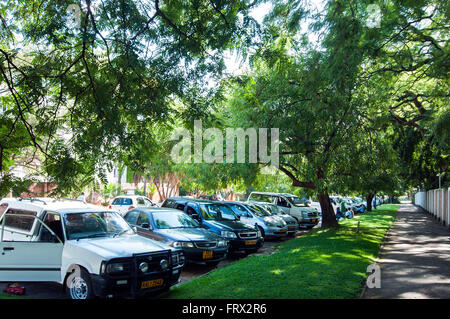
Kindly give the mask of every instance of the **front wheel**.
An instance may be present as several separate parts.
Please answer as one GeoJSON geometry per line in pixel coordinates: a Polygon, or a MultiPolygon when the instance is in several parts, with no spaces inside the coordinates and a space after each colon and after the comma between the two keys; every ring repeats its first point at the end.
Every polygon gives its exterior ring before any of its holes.
{"type": "Polygon", "coordinates": [[[92,299],[94,295],[93,296],[93,291],[91,282],[89,274],[86,270],[82,269],[77,269],[69,275],[66,281],[66,291],[68,298],[76,300],[83,300],[92,299]]]}

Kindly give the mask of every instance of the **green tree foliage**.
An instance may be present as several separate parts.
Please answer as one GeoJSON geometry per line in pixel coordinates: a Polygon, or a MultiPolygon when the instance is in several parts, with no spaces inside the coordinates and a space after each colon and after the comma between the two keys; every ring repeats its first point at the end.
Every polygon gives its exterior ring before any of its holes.
{"type": "MultiPolygon", "coordinates": [[[[175,99],[182,99],[195,84],[202,83],[206,77],[221,73],[224,68],[222,52],[232,46],[249,42],[258,26],[248,15],[248,9],[260,1],[197,1],[159,0],[149,1],[129,0],[83,1],[79,2],[34,0],[19,1],[7,0],[0,4],[0,87],[3,102],[16,126],[10,135],[18,138],[22,136],[25,144],[30,144],[42,153],[44,170],[58,186],[57,191],[64,193],[72,191],[73,187],[82,187],[76,176],[87,172],[101,174],[106,165],[121,159],[117,154],[129,154],[144,135],[146,147],[156,144],[147,142],[153,138],[152,127],[157,123],[166,121],[175,99]],[[80,9],[75,15],[68,11],[69,5],[75,5],[80,9]]],[[[14,149],[22,146],[9,141],[2,149],[14,149]]],[[[1,162],[10,160],[8,153],[3,152],[1,162]]]]}

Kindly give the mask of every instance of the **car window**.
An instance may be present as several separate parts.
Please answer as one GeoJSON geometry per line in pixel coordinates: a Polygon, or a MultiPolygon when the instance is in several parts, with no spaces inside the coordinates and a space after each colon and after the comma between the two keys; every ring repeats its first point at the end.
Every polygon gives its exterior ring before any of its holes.
{"type": "Polygon", "coordinates": [[[289,207],[289,205],[286,199],[282,198],[283,197],[278,197],[277,201],[277,205],[283,207],[289,207]]]}
{"type": "MultiPolygon", "coordinates": [[[[57,213],[51,212],[47,212],[44,219],[44,224],[50,228],[56,235],[61,241],[64,241],[64,237],[61,219],[61,216],[57,213]]],[[[43,226],[41,226],[40,231],[39,240],[43,242],[48,242],[53,240],[52,234],[43,226]]]]}
{"type": "Polygon", "coordinates": [[[36,212],[22,210],[16,209],[9,209],[6,214],[4,220],[5,226],[28,232],[31,230],[34,223],[34,217],[32,216],[36,216],[36,212]],[[26,216],[14,216],[14,214],[29,215],[30,215],[30,217],[26,216]]]}
{"type": "Polygon", "coordinates": [[[209,220],[236,220],[236,216],[233,212],[227,205],[223,204],[208,204],[204,205],[201,205],[201,209],[204,219],[209,220]]]}
{"type": "Polygon", "coordinates": [[[179,210],[184,210],[185,205],[181,204],[176,204],[175,208],[179,210]]]}
{"type": "Polygon", "coordinates": [[[306,204],[305,200],[300,199],[298,196],[286,196],[287,200],[294,204],[296,206],[306,206],[306,204]]]}
{"type": "Polygon", "coordinates": [[[148,213],[140,212],[139,215],[137,222],[137,226],[138,224],[139,226],[145,223],[148,224],[150,224],[149,218],[147,214],[148,213]]]}
{"type": "Polygon", "coordinates": [[[264,205],[264,206],[269,212],[273,214],[277,214],[281,213],[280,209],[275,205],[273,205],[267,204],[269,205],[264,205]]]}
{"type": "Polygon", "coordinates": [[[173,208],[175,203],[173,202],[175,201],[169,200],[165,200],[161,206],[162,207],[166,207],[173,208]]]}
{"type": "Polygon", "coordinates": [[[143,198],[142,197],[138,197],[137,200],[137,204],[140,205],[145,206],[145,202],[143,198]]]}
{"type": "Polygon", "coordinates": [[[89,212],[65,214],[63,219],[66,231],[67,239],[72,240],[84,238],[105,237],[114,236],[124,234],[132,234],[134,233],[130,226],[126,222],[118,213],[110,211],[108,212],[89,212]]]}
{"type": "Polygon", "coordinates": [[[119,197],[121,198],[117,198],[113,200],[112,205],[132,205],[132,199],[130,198],[123,198],[119,197]]]}
{"type": "Polygon", "coordinates": [[[270,213],[263,207],[259,205],[248,205],[248,206],[252,211],[253,213],[259,217],[263,217],[270,216],[270,213]]]}
{"type": "Polygon", "coordinates": [[[197,215],[197,213],[193,207],[188,206],[187,209],[187,213],[189,216],[196,215],[197,215]]]}
{"type": "Polygon", "coordinates": [[[256,201],[272,203],[273,201],[273,197],[272,195],[264,194],[251,194],[249,200],[256,201]]]}
{"type": "Polygon", "coordinates": [[[1,217],[8,207],[8,204],[6,203],[4,203],[0,205],[0,217],[1,217]]]}
{"type": "Polygon", "coordinates": [[[235,204],[231,204],[230,206],[234,212],[235,213],[241,216],[246,215],[247,213],[246,209],[240,205],[235,204]]]}
{"type": "Polygon", "coordinates": [[[199,227],[199,223],[186,214],[182,212],[153,212],[153,218],[155,222],[156,228],[160,229],[177,228],[194,228],[199,227]]]}
{"type": "Polygon", "coordinates": [[[136,225],[138,214],[139,216],[139,212],[137,211],[131,211],[126,214],[125,219],[127,222],[133,225],[136,225]]]}
{"type": "Polygon", "coordinates": [[[148,207],[152,206],[152,203],[149,199],[145,198],[144,197],[145,206],[149,206],[148,207]]]}

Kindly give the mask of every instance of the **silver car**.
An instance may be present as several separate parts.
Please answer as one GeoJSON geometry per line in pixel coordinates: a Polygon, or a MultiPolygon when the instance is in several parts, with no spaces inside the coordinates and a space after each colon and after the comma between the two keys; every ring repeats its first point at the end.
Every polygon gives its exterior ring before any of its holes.
{"type": "Polygon", "coordinates": [[[282,218],[286,223],[288,227],[287,234],[287,235],[292,236],[298,231],[299,227],[299,225],[296,219],[290,215],[284,213],[275,205],[270,203],[264,202],[247,202],[249,203],[266,210],[272,215],[274,215],[282,218]]]}
{"type": "Polygon", "coordinates": [[[268,211],[255,208],[253,204],[244,202],[230,201],[224,201],[220,203],[226,204],[232,209],[235,214],[239,216],[241,222],[253,226],[257,226],[260,231],[262,236],[266,238],[277,238],[282,237],[287,235],[288,228],[286,223],[281,217],[270,214],[268,211]]]}

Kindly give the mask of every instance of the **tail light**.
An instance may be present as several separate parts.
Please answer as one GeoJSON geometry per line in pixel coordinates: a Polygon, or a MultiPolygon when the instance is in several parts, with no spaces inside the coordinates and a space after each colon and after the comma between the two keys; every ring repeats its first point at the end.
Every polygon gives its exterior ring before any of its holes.
{"type": "Polygon", "coordinates": [[[112,207],[113,206],[109,205],[109,209],[112,209],[112,207]]]}
{"type": "Polygon", "coordinates": [[[134,206],[130,206],[128,210],[129,210],[136,208],[134,206]]]}

